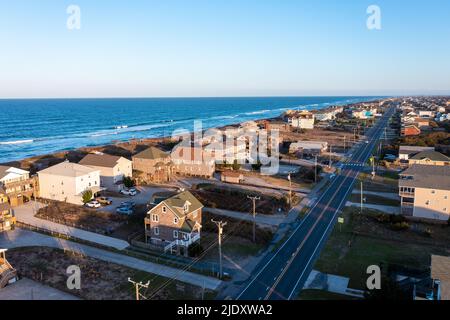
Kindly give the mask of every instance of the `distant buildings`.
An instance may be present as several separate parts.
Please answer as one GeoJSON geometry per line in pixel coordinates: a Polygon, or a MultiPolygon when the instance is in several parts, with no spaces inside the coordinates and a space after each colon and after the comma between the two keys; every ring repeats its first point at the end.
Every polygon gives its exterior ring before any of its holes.
{"type": "Polygon", "coordinates": [[[430,147],[412,146],[403,146],[403,145],[399,147],[399,160],[401,160],[408,161],[410,157],[411,157],[421,152],[426,151],[434,151],[435,149],[434,147],[430,147]]]}
{"type": "Polygon", "coordinates": [[[327,142],[319,141],[300,141],[292,143],[291,144],[289,148],[289,153],[294,154],[299,154],[303,156],[312,155],[319,155],[323,152],[325,152],[328,148],[328,144],[327,142]]]}
{"type": "Polygon", "coordinates": [[[293,110],[286,112],[285,117],[290,125],[294,128],[305,129],[314,129],[315,120],[315,116],[314,114],[310,112],[305,110],[301,111],[291,111],[293,110]]]}
{"type": "Polygon", "coordinates": [[[406,125],[401,128],[401,135],[406,137],[409,136],[416,136],[421,134],[421,129],[419,128],[415,125],[406,125]]]}
{"type": "Polygon", "coordinates": [[[448,220],[450,216],[450,166],[440,166],[415,164],[400,174],[399,185],[399,193],[401,200],[402,214],[420,218],[439,220],[448,220]]]}
{"type": "Polygon", "coordinates": [[[86,155],[79,163],[79,164],[90,167],[97,170],[100,170],[100,186],[108,189],[112,191],[119,191],[124,188],[123,181],[124,177],[132,177],[132,162],[124,157],[114,156],[106,154],[100,153],[86,155]]]}
{"type": "Polygon", "coordinates": [[[422,151],[416,154],[409,158],[409,164],[412,165],[417,164],[426,165],[445,166],[449,166],[450,164],[450,158],[441,153],[438,152],[433,150],[425,150],[427,151],[422,151]]]}
{"type": "Polygon", "coordinates": [[[35,186],[36,182],[35,179],[31,178],[29,172],[24,170],[12,167],[6,166],[0,166],[0,193],[4,193],[8,199],[10,205],[14,207],[21,205],[26,202],[28,202],[31,198],[35,196],[35,186]]]}
{"type": "Polygon", "coordinates": [[[40,197],[42,198],[70,203],[79,205],[83,204],[82,198],[83,194],[86,190],[91,190],[94,195],[104,189],[100,187],[100,170],[78,164],[66,161],[38,172],[40,192],[40,197]]]}
{"type": "Polygon", "coordinates": [[[184,191],[160,202],[156,206],[149,210],[145,219],[145,232],[146,242],[158,246],[166,252],[169,251],[181,255],[187,256],[189,246],[194,243],[200,241],[202,222],[202,210],[203,206],[189,191],[184,191]]]}
{"type": "Polygon", "coordinates": [[[172,168],[173,164],[170,157],[170,154],[166,153],[159,149],[154,147],[149,147],[149,148],[137,154],[132,157],[132,165],[134,170],[144,175],[147,180],[154,182],[166,182],[171,180],[172,174],[172,168]]]}
{"type": "Polygon", "coordinates": [[[175,173],[180,175],[200,177],[207,178],[211,178],[215,171],[215,160],[207,155],[204,151],[202,147],[193,147],[177,145],[172,151],[171,157],[173,164],[173,169],[175,173]]]}

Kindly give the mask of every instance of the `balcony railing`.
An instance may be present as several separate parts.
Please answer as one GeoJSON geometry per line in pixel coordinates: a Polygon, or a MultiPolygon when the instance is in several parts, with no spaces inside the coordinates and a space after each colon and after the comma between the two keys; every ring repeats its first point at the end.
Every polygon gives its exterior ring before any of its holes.
{"type": "Polygon", "coordinates": [[[200,239],[200,235],[201,234],[197,233],[193,236],[191,235],[188,240],[176,240],[164,247],[164,252],[166,252],[170,250],[175,246],[182,246],[187,248],[188,247],[193,243],[194,243],[200,239]]]}
{"type": "Polygon", "coordinates": [[[414,198],[415,194],[414,192],[401,192],[398,194],[402,197],[414,198]]]}

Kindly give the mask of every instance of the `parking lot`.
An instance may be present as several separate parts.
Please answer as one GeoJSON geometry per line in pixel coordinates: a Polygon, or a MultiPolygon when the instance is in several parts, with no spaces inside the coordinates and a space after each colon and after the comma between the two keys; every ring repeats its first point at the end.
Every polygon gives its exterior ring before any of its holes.
{"type": "Polygon", "coordinates": [[[117,194],[117,196],[107,196],[112,200],[112,204],[102,207],[101,210],[110,212],[115,213],[118,206],[123,202],[127,201],[131,201],[138,205],[144,205],[151,202],[152,195],[158,192],[175,191],[177,189],[173,188],[147,187],[135,187],[138,191],[137,195],[133,196],[129,196],[120,194],[117,194]]]}

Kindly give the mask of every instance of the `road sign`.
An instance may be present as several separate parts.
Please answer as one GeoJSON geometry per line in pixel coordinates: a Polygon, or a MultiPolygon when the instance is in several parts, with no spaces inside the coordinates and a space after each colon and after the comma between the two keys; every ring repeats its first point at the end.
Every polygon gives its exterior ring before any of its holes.
{"type": "Polygon", "coordinates": [[[344,222],[344,218],[343,217],[339,217],[338,219],[338,223],[343,224],[344,222]]]}

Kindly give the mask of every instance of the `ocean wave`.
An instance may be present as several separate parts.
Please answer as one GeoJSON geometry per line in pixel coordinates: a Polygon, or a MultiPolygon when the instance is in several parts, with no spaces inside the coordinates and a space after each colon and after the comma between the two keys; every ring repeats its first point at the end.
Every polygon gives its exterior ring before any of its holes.
{"type": "Polygon", "coordinates": [[[0,142],[0,145],[9,145],[26,144],[32,143],[35,141],[31,139],[27,139],[25,140],[8,141],[6,141],[0,142]]]}
{"type": "Polygon", "coordinates": [[[261,111],[256,111],[244,113],[244,115],[254,115],[267,113],[273,110],[259,110],[261,111]]]}

